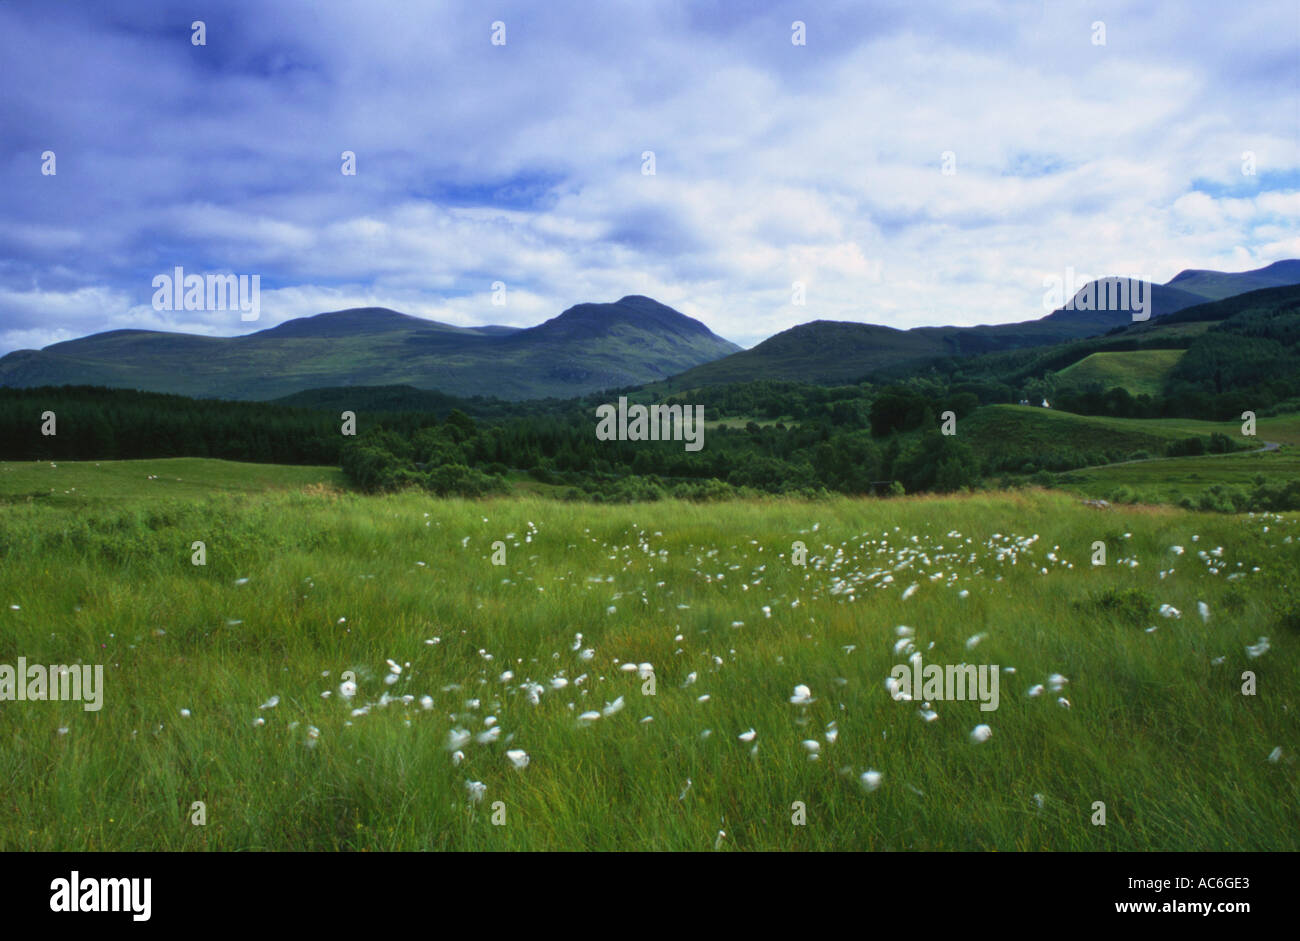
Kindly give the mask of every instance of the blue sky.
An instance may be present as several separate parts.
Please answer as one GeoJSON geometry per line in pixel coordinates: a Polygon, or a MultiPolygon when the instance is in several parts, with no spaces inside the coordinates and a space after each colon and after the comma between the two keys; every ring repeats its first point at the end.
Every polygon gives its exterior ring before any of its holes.
{"type": "Polygon", "coordinates": [[[121,327],[232,335],[331,309],[376,305],[457,324],[537,324],[576,303],[647,293],[745,346],[809,319],[854,320],[900,326],[1016,321],[1041,316],[1046,277],[1120,275],[1165,281],[1186,267],[1244,270],[1300,254],[1300,2],[1089,2],[605,2],[128,2],[0,2],[0,354],[121,327]],[[154,311],[152,278],[179,265],[189,272],[261,275],[261,322],[249,325],[236,312],[154,311]],[[341,174],[343,150],[357,154],[357,175],[341,174]],[[205,22],[207,45],[191,44],[192,21],[205,22]],[[792,22],[806,23],[806,45],[792,45],[792,22]],[[505,22],[506,45],[491,44],[493,21],[505,22]],[[41,174],[43,152],[54,151],[57,174],[41,174]],[[494,281],[507,284],[505,306],[492,305],[494,281]],[[806,284],[806,304],[791,303],[794,281],[806,284]],[[655,152],[655,175],[642,173],[645,150],[655,152]],[[943,152],[955,155],[955,173],[943,173],[943,152]]]}

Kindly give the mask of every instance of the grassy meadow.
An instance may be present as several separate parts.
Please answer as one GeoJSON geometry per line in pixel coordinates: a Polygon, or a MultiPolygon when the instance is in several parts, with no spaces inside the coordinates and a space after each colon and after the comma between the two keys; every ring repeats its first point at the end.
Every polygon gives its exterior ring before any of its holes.
{"type": "Polygon", "coordinates": [[[1036,490],[943,497],[589,505],[522,495],[479,501],[342,494],[330,470],[186,461],[0,464],[0,663],[104,664],[104,706],[94,713],[73,702],[0,702],[0,850],[1298,850],[1296,753],[1300,752],[1300,611],[1294,605],[1300,565],[1295,517],[1200,514],[1159,506],[1087,508],[1076,495],[1036,490]],[[894,701],[884,684],[892,668],[918,651],[925,663],[998,665],[1000,708],[986,713],[973,701],[894,701]],[[1093,542],[1106,543],[1107,565],[1091,565],[1093,542]],[[1257,675],[1258,695],[1242,695],[1245,670],[1257,675]],[[193,542],[206,543],[206,565],[192,565],[193,542]],[[193,802],[205,803],[205,825],[191,823],[193,802]],[[806,565],[793,564],[794,542],[806,545],[806,565]],[[1095,801],[1105,802],[1106,825],[1094,825],[1095,801]]]}
{"type": "Polygon", "coordinates": [[[1097,382],[1104,388],[1124,388],[1132,395],[1159,395],[1163,390],[1166,379],[1186,350],[1179,349],[1151,349],[1153,350],[1107,351],[1093,353],[1060,371],[1058,375],[1060,389],[1082,388],[1097,382]]]}

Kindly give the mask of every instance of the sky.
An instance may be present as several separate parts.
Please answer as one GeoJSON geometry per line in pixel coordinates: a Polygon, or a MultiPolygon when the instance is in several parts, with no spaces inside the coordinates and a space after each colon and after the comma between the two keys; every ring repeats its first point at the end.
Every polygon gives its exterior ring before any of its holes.
{"type": "Polygon", "coordinates": [[[1165,282],[1186,267],[1241,271],[1300,256],[1300,1],[1218,2],[715,2],[298,2],[291,0],[76,3],[0,0],[0,355],[111,329],[159,329],[230,337],[324,311],[375,305],[457,325],[535,325],[578,303],[648,294],[745,347],[797,324],[824,318],[907,326],[1014,322],[1043,316],[1048,280],[1116,275],[1165,282]],[[179,266],[187,273],[259,276],[259,322],[243,322],[238,311],[155,310],[154,278],[179,266]],[[344,174],[344,150],[355,154],[355,174],[344,174]]]}

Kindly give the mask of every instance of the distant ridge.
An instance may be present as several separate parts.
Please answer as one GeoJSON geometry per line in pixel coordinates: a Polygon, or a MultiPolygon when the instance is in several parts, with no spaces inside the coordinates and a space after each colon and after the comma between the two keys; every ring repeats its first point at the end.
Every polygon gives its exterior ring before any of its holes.
{"type": "MultiPolygon", "coordinates": [[[[665,390],[681,390],[699,386],[762,379],[794,380],[825,384],[848,383],[908,365],[949,357],[961,357],[1052,344],[1097,335],[1133,322],[1130,311],[1061,308],[1037,320],[1009,324],[966,327],[921,327],[903,330],[866,323],[821,320],[792,327],[747,350],[690,369],[659,386],[665,390]]],[[[1248,272],[1184,271],[1165,285],[1150,285],[1152,319],[1161,319],[1196,306],[1261,289],[1300,284],[1300,260],[1285,260],[1248,272]]],[[[1098,279],[1081,286],[1074,297],[1110,279],[1098,279]]]]}
{"type": "Polygon", "coordinates": [[[491,396],[507,399],[568,397],[658,380],[741,349],[711,332],[705,325],[647,297],[631,295],[609,304],[579,304],[537,326],[523,329],[503,326],[457,327],[378,307],[348,309],[300,318],[244,336],[216,338],[158,331],[116,330],[55,344],[40,351],[22,350],[0,358],[0,386],[23,386],[75,384],[128,388],[201,397],[269,400],[320,387],[402,385],[459,396],[491,396]]]}

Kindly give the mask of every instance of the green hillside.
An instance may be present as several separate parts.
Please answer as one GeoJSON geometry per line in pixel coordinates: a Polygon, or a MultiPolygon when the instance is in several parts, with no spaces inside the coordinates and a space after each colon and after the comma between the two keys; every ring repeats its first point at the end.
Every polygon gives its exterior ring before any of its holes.
{"type": "Polygon", "coordinates": [[[1058,389],[1083,389],[1095,383],[1103,389],[1118,387],[1126,389],[1132,395],[1155,395],[1161,392],[1166,378],[1183,354],[1183,350],[1156,349],[1124,352],[1102,352],[1094,353],[1058,373],[1058,389]]]}

